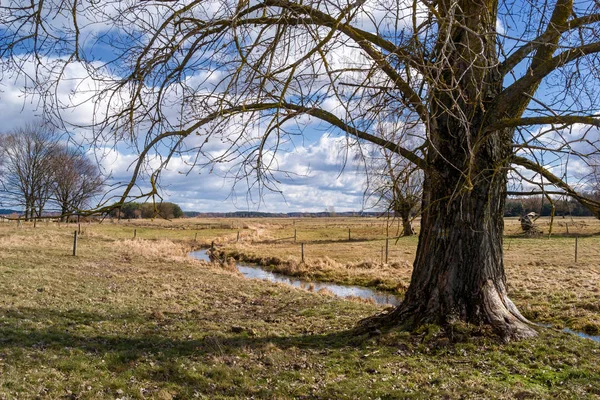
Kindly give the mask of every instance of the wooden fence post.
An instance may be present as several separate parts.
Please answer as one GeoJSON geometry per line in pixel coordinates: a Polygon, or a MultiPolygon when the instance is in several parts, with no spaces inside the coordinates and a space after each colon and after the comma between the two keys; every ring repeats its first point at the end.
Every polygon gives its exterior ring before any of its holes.
{"type": "Polygon", "coordinates": [[[304,263],[304,258],[305,260],[304,253],[304,243],[301,243],[301,262],[304,263]]]}
{"type": "Polygon", "coordinates": [[[137,235],[137,229],[134,229],[133,239],[134,238],[135,239],[137,235]]]}
{"type": "Polygon", "coordinates": [[[236,242],[239,242],[240,236],[240,232],[238,229],[237,234],[236,242]]]}
{"type": "Polygon", "coordinates": [[[351,241],[351,230],[352,229],[348,228],[348,241],[351,241]]]}
{"type": "Polygon", "coordinates": [[[385,253],[385,261],[386,265],[388,263],[389,247],[389,238],[386,238],[385,253]]]}
{"type": "Polygon", "coordinates": [[[74,231],[74,235],[73,250],[73,256],[76,256],[77,254],[78,235],[78,232],[76,231],[74,231]]]}
{"type": "Polygon", "coordinates": [[[294,242],[296,242],[297,238],[297,232],[295,228],[294,230],[294,242]]]}

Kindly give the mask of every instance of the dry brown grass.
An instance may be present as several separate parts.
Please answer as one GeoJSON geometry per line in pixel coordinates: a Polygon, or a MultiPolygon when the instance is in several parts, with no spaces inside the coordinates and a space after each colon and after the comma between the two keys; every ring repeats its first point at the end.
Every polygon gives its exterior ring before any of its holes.
{"type": "MultiPolygon", "coordinates": [[[[371,218],[308,218],[304,219],[190,219],[175,221],[154,220],[107,222],[100,224],[82,224],[83,234],[80,239],[80,246],[84,252],[88,241],[100,240],[117,247],[122,261],[132,257],[141,257],[163,262],[188,262],[184,254],[189,246],[207,247],[213,242],[229,256],[265,265],[279,272],[318,280],[363,285],[403,293],[409,282],[418,239],[413,237],[390,240],[388,264],[382,261],[386,233],[396,234],[397,225],[388,226],[387,221],[371,218]],[[301,262],[300,242],[305,242],[305,263],[301,262]],[[348,228],[351,229],[352,240],[348,241],[348,228]],[[134,229],[138,240],[132,240],[134,229]],[[235,242],[239,231],[241,241],[235,242]],[[298,238],[294,242],[294,229],[298,238]]],[[[525,238],[520,235],[520,225],[516,218],[506,219],[505,264],[511,295],[529,318],[539,321],[591,331],[600,326],[598,315],[600,270],[600,221],[589,218],[555,218],[552,237],[525,238]],[[578,262],[574,262],[575,239],[578,235],[578,262]]],[[[77,225],[45,226],[36,230],[26,224],[18,229],[7,224],[0,232],[0,253],[7,248],[26,250],[43,241],[57,252],[69,255],[71,247],[70,236],[77,225]]],[[[549,227],[549,218],[541,218],[536,223],[547,234],[549,227]]],[[[221,264],[221,268],[235,271],[230,260],[221,264]]]]}
{"type": "MultiPolygon", "coordinates": [[[[25,398],[56,399],[281,398],[532,398],[596,398],[600,392],[600,353],[597,344],[554,331],[542,330],[539,338],[519,343],[503,344],[490,337],[466,335],[455,343],[437,335],[440,330],[427,325],[415,333],[397,332],[358,336],[349,330],[361,319],[382,309],[377,306],[338,299],[327,293],[315,293],[243,278],[220,267],[186,258],[186,245],[192,246],[195,229],[181,229],[167,223],[140,225],[115,224],[91,225],[80,238],[79,256],[71,256],[73,226],[34,228],[0,226],[0,399],[25,398]],[[132,240],[132,229],[137,229],[138,239],[132,240]]],[[[541,254],[516,257],[520,264],[508,267],[511,290],[522,310],[547,314],[561,322],[566,318],[588,318],[597,312],[597,268],[588,261],[566,268],[557,260],[540,260],[541,254]]],[[[317,243],[320,232],[315,221],[296,221],[296,226],[306,224],[314,246],[319,246],[328,258],[308,254],[307,265],[293,267],[337,277],[363,276],[402,282],[411,272],[402,252],[395,253],[391,264],[382,268],[376,257],[364,257],[370,242],[337,242],[343,228],[328,227],[329,241],[317,243]]],[[[565,255],[573,238],[563,240],[513,239],[509,251],[532,250],[551,242],[565,255]]],[[[204,244],[214,240],[235,248],[236,229],[204,229],[197,237],[204,244]]],[[[271,233],[267,221],[262,221],[257,255],[271,256],[261,238],[282,236],[290,229],[279,220],[271,233]]],[[[583,239],[582,258],[594,243],[592,237],[583,239]]],[[[401,239],[402,249],[410,249],[416,239],[401,239]]],[[[254,245],[243,242],[240,249],[251,252],[254,245]]],[[[368,220],[364,229],[375,232],[368,220]]],[[[285,257],[283,243],[277,251],[285,257]]]]}

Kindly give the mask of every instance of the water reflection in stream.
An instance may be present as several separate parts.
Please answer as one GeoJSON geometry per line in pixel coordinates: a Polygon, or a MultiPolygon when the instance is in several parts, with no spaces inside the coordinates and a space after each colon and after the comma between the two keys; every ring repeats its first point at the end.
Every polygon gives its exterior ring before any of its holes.
{"type": "MultiPolygon", "coordinates": [[[[266,280],[272,282],[284,283],[298,288],[309,289],[313,291],[327,290],[339,297],[357,297],[365,299],[372,299],[376,304],[395,305],[399,305],[399,299],[395,296],[385,292],[373,290],[369,288],[358,286],[344,285],[322,282],[305,280],[269,271],[258,266],[244,263],[236,262],[236,267],[246,278],[266,280]]],[[[201,250],[190,253],[190,256],[203,261],[210,261],[209,257],[206,250],[201,250]]]]}

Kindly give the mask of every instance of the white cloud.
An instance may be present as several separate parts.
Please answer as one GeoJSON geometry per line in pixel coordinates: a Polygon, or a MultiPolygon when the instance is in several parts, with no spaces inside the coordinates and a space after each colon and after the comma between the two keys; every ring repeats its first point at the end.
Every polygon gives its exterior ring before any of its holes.
{"type": "MultiPolygon", "coordinates": [[[[318,142],[298,149],[295,153],[277,154],[281,169],[298,174],[288,178],[281,173],[276,175],[280,182],[277,187],[281,190],[282,194],[265,190],[259,198],[256,192],[249,193],[247,185],[241,181],[232,192],[233,181],[223,177],[228,166],[209,174],[208,170],[189,169],[190,156],[174,157],[161,175],[161,183],[165,196],[165,200],[179,203],[184,210],[211,211],[232,211],[240,209],[257,209],[270,212],[313,211],[322,211],[327,207],[333,206],[338,211],[362,210],[364,179],[364,174],[357,170],[356,165],[351,163],[344,168],[344,159],[343,141],[324,136],[318,142]]],[[[135,155],[109,150],[102,164],[106,170],[112,171],[114,180],[122,182],[128,179],[131,173],[131,164],[135,159],[135,155]]],[[[148,189],[147,184],[141,183],[142,188],[148,189]]],[[[157,163],[154,159],[149,164],[157,163]]]]}

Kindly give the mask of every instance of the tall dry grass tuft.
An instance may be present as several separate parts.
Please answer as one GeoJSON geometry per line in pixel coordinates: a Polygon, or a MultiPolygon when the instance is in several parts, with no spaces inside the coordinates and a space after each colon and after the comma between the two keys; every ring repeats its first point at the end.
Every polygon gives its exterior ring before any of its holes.
{"type": "Polygon", "coordinates": [[[120,240],[115,242],[115,245],[119,252],[125,254],[154,260],[167,261],[175,261],[180,262],[188,260],[187,254],[189,251],[189,246],[183,243],[179,243],[164,239],[154,241],[144,240],[126,239],[128,240],[120,240]]]}
{"type": "Polygon", "coordinates": [[[44,230],[23,229],[14,231],[10,230],[5,230],[0,236],[0,248],[6,249],[13,248],[32,248],[34,249],[42,244],[46,247],[57,247],[71,240],[73,233],[44,230]]]}

